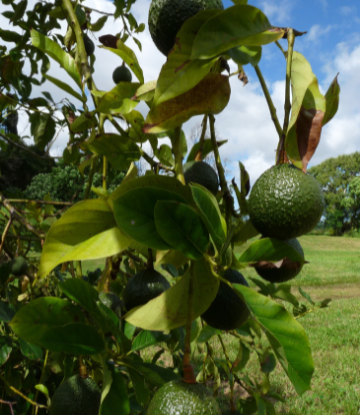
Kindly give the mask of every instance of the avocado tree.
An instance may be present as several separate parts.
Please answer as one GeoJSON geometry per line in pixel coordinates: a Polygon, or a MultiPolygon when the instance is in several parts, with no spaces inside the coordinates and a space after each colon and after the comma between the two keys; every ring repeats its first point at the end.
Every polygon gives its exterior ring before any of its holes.
{"type": "MultiPolygon", "coordinates": [[[[14,10],[3,13],[23,33],[0,28],[0,38],[7,44],[0,47],[0,105],[3,120],[18,107],[26,110],[35,144],[42,151],[53,139],[59,127],[67,129],[70,138],[63,154],[65,163],[76,165],[88,178],[83,200],[69,207],[48,197],[41,201],[7,199],[0,194],[2,231],[0,277],[0,397],[1,413],[20,414],[70,413],[97,414],[221,414],[219,406],[205,385],[210,378],[214,380],[214,395],[224,375],[230,384],[229,413],[275,414],[274,403],[283,399],[271,387],[271,373],[279,362],[299,396],[309,390],[314,368],[309,340],[298,319],[305,314],[328,304],[326,300],[315,305],[304,291],[301,304],[290,292],[290,286],[279,282],[295,277],[306,261],[302,250],[293,239],[309,230],[307,204],[318,219],[324,204],[317,184],[305,172],[319,141],[322,127],[337,113],[339,88],[336,77],[324,97],[306,58],[294,50],[295,38],[303,34],[294,29],[272,26],[263,12],[244,1],[234,0],[234,6],[224,10],[220,1],[199,2],[190,14],[167,7],[166,18],[174,11],[182,18],[178,28],[172,19],[172,43],[159,49],[168,55],[157,80],[146,82],[135,53],[125,43],[132,36],[141,50],[137,36],[144,28],[130,12],[134,0],[115,0],[115,16],[123,25],[119,34],[100,36],[101,48],[118,56],[121,70],[116,73],[114,89],[99,91],[93,80],[96,51],[88,34],[104,28],[108,15],[94,19],[95,12],[87,4],[68,0],[39,2],[30,10],[26,1],[2,0],[14,10]],[[244,77],[243,65],[254,66],[279,138],[274,171],[291,171],[297,180],[280,179],[270,182],[283,206],[273,208],[263,202],[263,217],[275,218],[275,226],[282,233],[268,233],[261,219],[260,206],[254,211],[247,198],[250,188],[249,175],[240,161],[240,187],[233,182],[233,197],[224,175],[215,128],[215,116],[225,110],[231,96],[229,76],[244,77]],[[285,117],[281,124],[259,67],[263,46],[276,41],[286,78],[285,117]],[[194,115],[203,115],[201,139],[188,151],[182,125],[194,115]],[[49,93],[33,98],[32,87],[48,80],[65,92],[60,106],[54,103],[49,93]],[[252,288],[238,270],[251,266],[272,271],[270,282],[254,279],[252,288]],[[106,259],[105,269],[84,273],[83,260],[106,259]],[[107,178],[124,169],[128,172],[120,185],[110,193],[107,178]],[[259,358],[259,370],[250,377],[243,372],[252,353],[259,358]],[[237,357],[231,359],[224,336],[224,329],[237,341],[237,357]],[[263,237],[252,242],[239,257],[234,248],[261,233],[263,237]],[[138,177],[135,163],[142,157],[149,165],[145,175],[138,177]],[[64,69],[61,78],[53,77],[49,56],[64,69]],[[246,399],[234,400],[234,384],[246,390],[246,399]],[[194,371],[191,358],[195,349],[202,360],[200,369],[194,371]],[[217,172],[201,161],[209,154],[213,152],[217,172]],[[222,355],[217,357],[209,341],[212,337],[221,344],[222,355]],[[144,360],[142,350],[156,346],[151,362],[144,360]],[[93,177],[101,169],[102,187],[93,187],[93,177]],[[60,20],[67,23],[67,32],[54,34],[60,20]],[[143,116],[135,107],[145,101],[149,111],[143,116]],[[147,155],[142,146],[149,141],[155,156],[147,155]],[[229,74],[230,59],[239,67],[235,74],[229,74]],[[169,354],[171,363],[164,366],[159,360],[169,354]],[[70,102],[73,96],[83,104],[79,109],[70,102]],[[287,39],[287,51],[280,46],[279,39],[287,39]],[[68,85],[66,77],[72,78],[78,88],[68,85]],[[159,144],[167,136],[172,145],[159,144]],[[106,131],[110,122],[117,133],[106,131]],[[204,138],[209,125],[211,138],[204,138]],[[293,197],[300,205],[291,207],[293,197]],[[309,179],[312,192],[306,193],[309,179]],[[278,300],[289,303],[286,309],[278,300]]],[[[159,29],[162,6],[175,2],[154,0],[150,9],[149,24],[155,39],[169,34],[159,29]]],[[[2,145],[11,146],[18,142],[17,131],[1,130],[2,145]]],[[[194,2],[177,2],[185,6],[194,2]]]]}

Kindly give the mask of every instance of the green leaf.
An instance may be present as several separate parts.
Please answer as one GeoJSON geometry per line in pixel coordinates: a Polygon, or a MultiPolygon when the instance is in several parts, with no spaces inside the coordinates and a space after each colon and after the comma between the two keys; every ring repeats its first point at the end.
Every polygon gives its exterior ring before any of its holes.
{"type": "Polygon", "coordinates": [[[93,127],[92,117],[93,113],[83,113],[78,118],[77,116],[75,120],[70,126],[70,130],[75,133],[80,132],[82,132],[93,127]]]}
{"type": "Polygon", "coordinates": [[[222,334],[222,331],[214,328],[208,325],[205,325],[201,330],[196,340],[197,343],[205,343],[209,341],[213,336],[220,334],[222,334]]]}
{"type": "Polygon", "coordinates": [[[114,169],[123,171],[128,169],[132,161],[137,161],[140,157],[140,152],[137,145],[126,137],[115,134],[100,134],[95,137],[89,139],[82,143],[82,147],[90,150],[95,154],[101,155],[106,157],[114,169]]]}
{"type": "Polygon", "coordinates": [[[253,242],[243,253],[237,260],[241,263],[255,263],[259,261],[263,261],[276,262],[281,260],[286,257],[294,262],[298,262],[301,264],[305,263],[304,257],[299,254],[296,250],[284,242],[273,238],[265,238],[253,242]]]}
{"type": "Polygon", "coordinates": [[[43,74],[44,77],[48,80],[53,83],[60,88],[71,95],[79,100],[79,101],[84,102],[86,101],[86,97],[87,96],[83,97],[77,92],[68,84],[46,74],[43,74]]]}
{"type": "Polygon", "coordinates": [[[152,176],[147,175],[127,182],[120,186],[110,197],[108,201],[110,205],[113,209],[115,218],[120,229],[131,238],[145,246],[155,249],[165,250],[171,248],[158,233],[155,223],[154,213],[156,203],[161,200],[174,201],[193,204],[190,189],[184,186],[177,180],[171,177],[154,175],[152,176]],[[142,202],[146,199],[146,203],[142,202]]]}
{"type": "Polygon", "coordinates": [[[10,337],[6,336],[2,336],[1,338],[0,336],[0,367],[4,364],[5,364],[9,357],[12,350],[12,341],[10,337]]]}
{"type": "Polygon", "coordinates": [[[209,72],[216,59],[211,59],[206,61],[202,60],[190,60],[193,42],[198,31],[207,20],[219,13],[219,10],[205,10],[186,20],[177,35],[177,39],[174,48],[170,53],[166,62],[161,71],[157,82],[154,99],[154,105],[158,105],[162,103],[178,96],[188,91],[196,86],[209,72]]]}
{"type": "Polygon", "coordinates": [[[191,268],[176,284],[159,296],[142,306],[133,309],[124,316],[125,320],[133,325],[147,330],[166,331],[185,325],[187,320],[188,308],[189,280],[193,278],[193,306],[192,315],[194,320],[205,312],[215,297],[217,293],[219,285],[219,280],[212,275],[209,265],[204,261],[196,261],[191,268]]]}
{"type": "Polygon", "coordinates": [[[26,10],[28,2],[26,1],[28,0],[21,0],[16,6],[14,12],[15,12],[12,18],[11,19],[12,22],[22,19],[26,10]]]}
{"type": "Polygon", "coordinates": [[[207,21],[198,31],[194,41],[191,57],[191,59],[208,59],[218,56],[223,53],[232,48],[240,46],[259,46],[271,43],[281,38],[285,32],[284,29],[276,28],[272,26],[263,12],[253,6],[245,5],[235,5],[222,11],[207,21]]]}
{"type": "Polygon", "coordinates": [[[314,370],[314,366],[309,341],[305,331],[298,321],[293,318],[281,305],[247,287],[237,284],[232,285],[240,294],[240,296],[246,303],[251,312],[262,327],[274,352],[297,392],[300,395],[310,389],[310,383],[314,370]]]}
{"type": "Polygon", "coordinates": [[[239,351],[235,361],[233,365],[233,370],[234,372],[238,372],[244,368],[247,364],[250,358],[250,351],[248,347],[242,342],[239,342],[239,351]]]}
{"type": "Polygon", "coordinates": [[[314,301],[312,299],[309,294],[304,291],[303,291],[301,287],[298,287],[300,294],[308,301],[313,305],[315,305],[314,301]]]}
{"type": "Polygon", "coordinates": [[[13,42],[17,44],[21,43],[22,37],[19,33],[11,31],[4,30],[0,28],[0,38],[5,42],[13,42]]]}
{"type": "Polygon", "coordinates": [[[297,308],[299,307],[299,303],[295,296],[291,293],[291,286],[288,284],[279,284],[276,288],[274,295],[277,298],[286,301],[290,303],[295,307],[297,308]]]}
{"type": "Polygon", "coordinates": [[[125,119],[131,126],[128,133],[129,136],[133,141],[142,143],[145,142],[150,139],[151,136],[143,133],[142,129],[144,124],[144,119],[141,113],[135,110],[132,110],[132,111],[128,113],[123,115],[125,119]]]}
{"type": "Polygon", "coordinates": [[[75,205],[65,212],[62,217],[51,226],[44,243],[38,275],[39,277],[43,277],[49,273],[55,266],[61,263],[73,260],[81,260],[102,258],[114,255],[122,251],[128,247],[130,241],[126,236],[121,233],[116,224],[113,214],[105,199],[93,199],[80,202],[75,205]]]}
{"type": "Polygon", "coordinates": [[[38,341],[44,333],[50,329],[61,327],[76,322],[85,323],[85,319],[79,307],[72,305],[69,301],[54,297],[42,297],[36,299],[25,305],[19,310],[9,324],[12,329],[17,336],[27,342],[35,344],[38,344],[38,341]]]}
{"type": "Polygon", "coordinates": [[[240,65],[245,65],[250,63],[253,67],[257,66],[260,61],[262,53],[262,46],[241,46],[239,47],[230,49],[227,53],[228,53],[234,62],[240,65]]]}
{"type": "Polygon", "coordinates": [[[85,309],[91,313],[97,313],[96,301],[98,301],[99,297],[98,291],[90,284],[83,280],[75,278],[71,278],[63,282],[59,282],[59,287],[68,298],[78,304],[85,309]]]}
{"type": "Polygon", "coordinates": [[[58,44],[42,34],[31,28],[31,36],[32,44],[39,49],[44,52],[57,62],[63,67],[76,83],[81,90],[83,87],[79,70],[75,61],[70,54],[65,52],[61,48],[58,44]]]}
{"type": "Polygon", "coordinates": [[[31,124],[31,128],[30,131],[34,138],[35,143],[38,148],[44,150],[47,144],[51,141],[55,134],[56,126],[55,122],[51,115],[37,112],[35,112],[30,115],[29,119],[31,124]]]}
{"type": "Polygon", "coordinates": [[[323,126],[329,122],[335,115],[337,112],[339,104],[340,87],[338,83],[338,76],[337,74],[326,93],[325,97],[326,101],[326,110],[322,125],[323,126]]]}
{"type": "Polygon", "coordinates": [[[92,32],[96,32],[101,30],[104,26],[107,20],[108,16],[101,16],[96,22],[92,23],[91,24],[90,29],[92,32]]]}
{"type": "Polygon", "coordinates": [[[170,167],[174,167],[175,165],[175,160],[172,151],[171,147],[166,144],[162,144],[159,148],[155,153],[155,155],[161,163],[165,165],[170,167]]]}
{"type": "Polygon", "coordinates": [[[178,375],[169,368],[165,368],[155,364],[151,363],[137,362],[133,361],[132,366],[146,377],[147,381],[148,380],[157,386],[162,386],[163,384],[173,380],[178,379],[178,375]]]}
{"type": "Polygon", "coordinates": [[[130,415],[130,405],[127,393],[126,384],[120,371],[116,368],[110,363],[106,363],[103,365],[104,369],[104,379],[103,383],[101,401],[101,405],[99,415],[114,415],[114,413],[121,415],[130,415]]]}
{"type": "Polygon", "coordinates": [[[137,400],[143,406],[147,404],[150,398],[150,392],[145,382],[144,376],[132,367],[128,366],[127,369],[128,370],[135,393],[137,400]]]}
{"type": "Polygon", "coordinates": [[[207,228],[218,251],[220,251],[223,244],[225,242],[226,236],[222,226],[221,219],[221,213],[216,199],[212,193],[205,188],[199,185],[190,185],[193,197],[200,213],[200,216],[204,222],[207,228]]]}
{"type": "Polygon", "coordinates": [[[139,83],[124,82],[120,82],[110,91],[103,95],[96,109],[97,112],[101,112],[106,114],[110,114],[119,113],[126,114],[130,112],[139,102],[137,101],[129,99],[133,97],[140,85],[139,83]]]}
{"type": "MultiPolygon", "coordinates": [[[[211,139],[205,139],[204,142],[202,152],[202,156],[203,160],[208,154],[210,154],[213,150],[211,139]]],[[[187,158],[187,162],[194,161],[200,147],[200,142],[196,142],[193,146],[187,158]]],[[[218,148],[219,148],[224,144],[228,142],[228,140],[217,141],[218,148]]]]}
{"type": "Polygon", "coordinates": [[[10,322],[13,317],[14,317],[15,313],[13,306],[7,303],[3,302],[0,301],[0,321],[2,321],[6,323],[10,322]]]}
{"type": "Polygon", "coordinates": [[[75,323],[77,324],[69,324],[65,326],[57,327],[48,330],[38,339],[37,343],[44,348],[54,352],[61,352],[79,355],[91,355],[100,353],[104,351],[105,347],[103,339],[95,328],[88,325],[75,323]]]}
{"type": "Polygon", "coordinates": [[[247,241],[248,240],[258,235],[259,235],[259,233],[254,227],[249,219],[241,228],[237,233],[235,233],[231,241],[233,243],[236,245],[238,244],[240,245],[247,241]]]}
{"type": "Polygon", "coordinates": [[[218,74],[210,73],[203,79],[192,89],[176,97],[159,104],[153,105],[147,116],[143,131],[147,133],[160,133],[177,127],[188,120],[193,116],[207,113],[214,114],[220,113],[227,105],[229,101],[231,91],[228,76],[218,74]]]}
{"type": "Polygon", "coordinates": [[[171,337],[169,334],[165,334],[161,332],[153,331],[142,330],[134,340],[132,344],[131,351],[135,352],[156,344],[161,342],[165,342],[167,340],[171,337]]]}
{"type": "Polygon", "coordinates": [[[140,86],[136,92],[132,99],[144,101],[150,101],[154,98],[155,90],[157,83],[156,79],[155,81],[150,81],[140,86]]]}
{"type": "Polygon", "coordinates": [[[154,216],[156,228],[160,236],[173,248],[179,251],[190,259],[197,260],[201,259],[207,248],[209,243],[209,236],[205,225],[195,211],[190,207],[182,203],[171,201],[157,201],[155,208],[154,216]]]}
{"type": "Polygon", "coordinates": [[[19,339],[20,349],[23,355],[29,359],[32,360],[37,360],[41,358],[43,353],[42,349],[38,346],[24,341],[25,340],[19,339]]]}
{"type": "Polygon", "coordinates": [[[126,46],[119,38],[116,43],[116,49],[103,46],[99,47],[110,51],[119,56],[129,67],[137,78],[141,84],[144,84],[143,72],[140,66],[136,56],[132,49],[126,46]]]}

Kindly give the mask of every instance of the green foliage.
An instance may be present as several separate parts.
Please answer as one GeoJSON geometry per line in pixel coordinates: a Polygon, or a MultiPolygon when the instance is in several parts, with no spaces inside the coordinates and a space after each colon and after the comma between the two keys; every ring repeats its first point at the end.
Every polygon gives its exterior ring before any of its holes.
{"type": "MultiPolygon", "coordinates": [[[[75,202],[83,200],[86,189],[86,185],[89,177],[86,173],[82,176],[76,166],[66,165],[61,159],[55,168],[53,166],[51,173],[44,173],[34,176],[31,182],[26,188],[24,193],[26,197],[32,200],[43,200],[45,195],[49,194],[53,200],[62,201],[67,201],[71,200],[75,202]]],[[[122,172],[116,172],[115,170],[110,178],[108,190],[111,192],[115,190],[126,175],[122,172]]],[[[101,187],[102,183],[102,177],[100,173],[95,173],[93,181],[93,187],[101,187]]],[[[96,197],[96,195],[92,192],[91,197],[96,197]]]]}
{"type": "Polygon", "coordinates": [[[342,155],[336,158],[331,158],[309,169],[309,173],[313,175],[322,186],[325,199],[325,208],[324,212],[325,220],[325,227],[333,229],[335,235],[341,235],[348,231],[353,230],[360,229],[360,211],[359,184],[360,164],[360,153],[356,152],[349,155],[342,155]]]}

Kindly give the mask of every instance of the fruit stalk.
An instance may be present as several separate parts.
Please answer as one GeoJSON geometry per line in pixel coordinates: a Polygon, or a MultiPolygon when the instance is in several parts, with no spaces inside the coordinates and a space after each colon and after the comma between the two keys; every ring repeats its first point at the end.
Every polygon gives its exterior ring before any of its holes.
{"type": "Polygon", "coordinates": [[[181,124],[180,126],[175,128],[174,130],[173,145],[173,150],[175,161],[175,175],[178,180],[183,184],[185,185],[185,180],[183,171],[182,158],[181,133],[181,124]]]}
{"type": "Polygon", "coordinates": [[[258,65],[257,64],[254,68],[257,75],[267,102],[271,116],[271,118],[275,126],[277,132],[280,140],[282,133],[282,129],[279,122],[276,112],[276,109],[271,98],[270,94],[265,81],[263,77],[262,73],[258,65]]]}
{"type": "Polygon", "coordinates": [[[287,162],[287,157],[285,151],[285,140],[288,130],[291,108],[291,98],[290,96],[291,78],[292,58],[295,39],[294,31],[290,28],[287,35],[288,43],[288,50],[286,56],[287,56],[286,79],[285,102],[285,111],[283,127],[282,134],[279,143],[276,155],[276,165],[287,162]]]}
{"type": "Polygon", "coordinates": [[[189,283],[187,304],[188,306],[188,310],[186,326],[186,331],[184,351],[183,366],[183,370],[184,374],[183,377],[183,381],[187,383],[196,383],[196,379],[193,370],[192,366],[190,365],[191,345],[191,330],[193,311],[192,313],[193,305],[194,286],[193,277],[193,273],[194,271],[193,266],[193,262],[192,262],[189,270],[190,274],[189,283]]]}
{"type": "MultiPolygon", "coordinates": [[[[43,384],[45,374],[45,370],[47,365],[47,362],[49,354],[49,350],[46,350],[44,361],[40,378],[39,383],[39,384],[43,384]]],[[[34,400],[36,403],[38,398],[39,392],[39,390],[37,388],[35,395],[34,400]]],[[[32,415],[34,415],[36,411],[34,406],[32,410],[32,415]]]]}
{"type": "Polygon", "coordinates": [[[233,211],[233,199],[229,190],[225,176],[225,172],[221,162],[219,151],[216,139],[215,128],[215,118],[211,113],[209,116],[212,147],[214,152],[215,160],[220,182],[220,184],[226,206],[226,222],[228,229],[230,229],[232,213],[233,211]]]}

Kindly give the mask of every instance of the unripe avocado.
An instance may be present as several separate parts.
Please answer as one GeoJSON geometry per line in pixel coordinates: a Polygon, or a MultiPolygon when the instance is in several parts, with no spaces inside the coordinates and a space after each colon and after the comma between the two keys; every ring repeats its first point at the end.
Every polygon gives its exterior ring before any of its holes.
{"type": "MultiPolygon", "coordinates": [[[[285,265],[280,267],[281,268],[276,268],[273,264],[269,264],[269,267],[255,267],[257,274],[264,279],[269,282],[276,283],[282,283],[290,280],[296,277],[300,272],[303,266],[303,264],[296,268],[290,268],[285,265]]],[[[296,238],[291,239],[282,241],[295,249],[301,256],[304,256],[304,252],[299,242],[296,238]]]]}
{"type": "Polygon", "coordinates": [[[88,36],[87,34],[83,34],[84,45],[85,47],[86,53],[89,57],[90,56],[94,53],[95,49],[95,46],[93,42],[88,36]]]}
{"type": "Polygon", "coordinates": [[[128,311],[134,308],[145,304],[158,296],[168,289],[170,285],[166,278],[157,271],[149,269],[146,269],[139,272],[130,278],[122,293],[122,297],[125,306],[128,311]]]}
{"type": "Polygon", "coordinates": [[[122,66],[117,67],[114,71],[112,76],[113,78],[114,83],[117,84],[120,82],[131,82],[132,78],[132,75],[130,71],[127,67],[122,65],[122,66]]]}
{"type": "Polygon", "coordinates": [[[120,298],[115,294],[111,292],[102,292],[99,294],[99,298],[102,303],[116,313],[119,312],[121,313],[122,302],[120,298]]]}
{"type": "Polygon", "coordinates": [[[267,237],[272,237],[283,240],[291,239],[305,234],[311,231],[318,223],[322,215],[325,205],[324,197],[320,185],[313,176],[304,173],[293,165],[287,164],[282,164],[273,167],[264,172],[255,183],[251,192],[248,204],[251,222],[258,232],[267,237]]]}
{"type": "Polygon", "coordinates": [[[184,176],[186,184],[188,184],[191,182],[199,184],[203,186],[216,196],[218,191],[219,183],[217,174],[213,168],[208,164],[202,161],[192,161],[187,163],[183,166],[184,176]]]}
{"type": "Polygon", "coordinates": [[[203,10],[212,9],[216,9],[223,10],[223,5],[221,0],[152,0],[149,11],[148,23],[151,36],[157,48],[158,48],[166,57],[175,44],[176,36],[181,27],[186,20],[203,10]]]}
{"type": "Polygon", "coordinates": [[[24,275],[27,271],[28,267],[28,263],[26,259],[24,257],[20,256],[13,258],[10,263],[10,272],[15,276],[20,276],[24,275]]]}
{"type": "Polygon", "coordinates": [[[208,389],[207,389],[201,384],[186,383],[181,378],[167,383],[160,388],[155,394],[147,410],[147,415],[221,415],[220,409],[215,399],[208,389]]]}
{"type": "MultiPolygon", "coordinates": [[[[220,282],[219,290],[214,300],[202,316],[203,320],[209,325],[217,329],[227,331],[236,329],[245,323],[250,315],[250,312],[245,304],[233,289],[223,282],[220,282]]],[[[248,287],[248,283],[242,274],[237,271],[232,269],[229,269],[224,272],[223,278],[232,283],[244,285],[248,287]]]]}
{"type": "Polygon", "coordinates": [[[83,379],[78,375],[74,375],[63,382],[55,392],[51,400],[50,415],[99,415],[101,393],[100,389],[94,380],[90,378],[83,379]]]}

